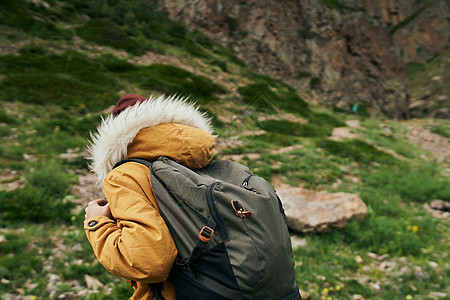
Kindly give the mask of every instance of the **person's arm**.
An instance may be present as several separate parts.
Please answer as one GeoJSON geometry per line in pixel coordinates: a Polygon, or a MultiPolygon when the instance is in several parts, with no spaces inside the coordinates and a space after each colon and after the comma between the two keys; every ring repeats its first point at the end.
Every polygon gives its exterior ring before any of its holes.
{"type": "Polygon", "coordinates": [[[121,277],[142,282],[157,282],[164,281],[168,276],[177,253],[175,246],[167,227],[155,206],[156,202],[149,187],[147,177],[140,166],[131,166],[127,168],[118,168],[109,173],[104,183],[105,194],[108,204],[101,206],[96,203],[92,204],[92,210],[88,207],[86,215],[95,209],[97,216],[85,220],[85,228],[88,239],[92,246],[95,254],[100,263],[109,271],[121,277]],[[126,171],[131,169],[133,174],[140,173],[145,175],[135,179],[126,171]],[[116,222],[106,215],[109,208],[116,222]],[[143,185],[143,180],[147,182],[147,186],[143,185]]]}

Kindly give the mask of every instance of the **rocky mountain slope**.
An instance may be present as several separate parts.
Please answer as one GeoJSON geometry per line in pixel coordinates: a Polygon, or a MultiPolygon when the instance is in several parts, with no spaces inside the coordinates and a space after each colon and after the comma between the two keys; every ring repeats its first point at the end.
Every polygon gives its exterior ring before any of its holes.
{"type": "Polygon", "coordinates": [[[160,3],[172,17],[183,22],[190,28],[199,28],[209,35],[221,40],[223,44],[233,48],[239,57],[255,70],[285,81],[304,94],[305,99],[348,111],[353,103],[358,102],[371,113],[382,112],[395,118],[404,118],[409,116],[408,106],[410,102],[406,80],[405,63],[410,62],[424,63],[445,50],[449,44],[450,24],[448,18],[449,8],[448,1],[345,1],[330,0],[324,1],[274,1],[268,0],[256,1],[191,1],[165,0],[160,3]]]}

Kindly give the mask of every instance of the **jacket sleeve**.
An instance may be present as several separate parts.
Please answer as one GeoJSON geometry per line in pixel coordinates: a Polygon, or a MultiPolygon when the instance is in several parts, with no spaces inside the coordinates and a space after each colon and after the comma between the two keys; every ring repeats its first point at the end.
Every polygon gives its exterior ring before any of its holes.
{"type": "Polygon", "coordinates": [[[95,254],[100,263],[110,272],[124,278],[144,282],[160,282],[167,279],[177,253],[173,240],[167,227],[158,210],[148,179],[148,168],[134,163],[128,163],[110,172],[104,182],[104,190],[113,216],[116,222],[106,217],[98,217],[85,221],[85,228],[88,239],[92,246],[95,254]]]}

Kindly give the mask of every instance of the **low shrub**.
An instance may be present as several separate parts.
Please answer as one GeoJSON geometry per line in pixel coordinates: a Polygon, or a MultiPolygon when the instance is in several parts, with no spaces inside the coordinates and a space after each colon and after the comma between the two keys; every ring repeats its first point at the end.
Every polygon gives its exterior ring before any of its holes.
{"type": "Polygon", "coordinates": [[[442,122],[442,123],[432,128],[431,131],[432,132],[436,134],[438,134],[448,138],[450,138],[450,123],[442,122]]]}
{"type": "Polygon", "coordinates": [[[372,162],[377,162],[381,164],[385,164],[390,165],[401,164],[398,160],[389,154],[377,149],[372,145],[359,139],[355,139],[343,142],[339,142],[330,140],[323,139],[316,142],[317,147],[323,148],[330,153],[341,157],[348,158],[354,161],[362,163],[368,164],[372,162]]]}
{"type": "Polygon", "coordinates": [[[263,77],[259,76],[259,81],[238,88],[238,91],[241,95],[244,102],[249,106],[255,107],[258,111],[268,113],[275,113],[279,108],[293,113],[297,113],[301,115],[306,115],[310,112],[307,103],[297,95],[293,89],[288,86],[273,79],[267,80],[263,77]]]}
{"type": "Polygon", "coordinates": [[[134,38],[125,33],[120,26],[108,19],[98,18],[100,19],[91,19],[87,21],[84,25],[77,28],[76,29],[77,34],[82,38],[89,41],[103,45],[110,46],[115,48],[122,49],[134,54],[139,55],[143,54],[145,50],[142,48],[142,44],[137,43],[134,38]]]}
{"type": "Polygon", "coordinates": [[[72,177],[64,169],[61,163],[54,161],[46,161],[36,165],[28,171],[25,185],[18,189],[10,192],[0,191],[0,213],[5,220],[23,220],[37,222],[60,221],[68,221],[71,215],[70,211],[73,206],[72,202],[63,200],[69,192],[72,180],[72,177]]]}
{"type": "Polygon", "coordinates": [[[0,112],[0,123],[15,124],[17,123],[17,120],[8,114],[6,111],[2,110],[0,112]]]}
{"type": "Polygon", "coordinates": [[[0,3],[0,8],[1,14],[0,23],[11,27],[21,29],[34,37],[38,37],[43,39],[58,40],[64,39],[65,40],[70,40],[72,36],[70,30],[60,28],[55,25],[52,18],[56,17],[56,13],[52,8],[47,9],[33,2],[22,0],[2,0],[0,3]]]}
{"type": "Polygon", "coordinates": [[[214,83],[209,79],[204,77],[195,75],[185,70],[170,65],[154,64],[147,67],[142,67],[135,71],[125,73],[124,76],[130,81],[145,89],[154,90],[167,94],[180,94],[186,96],[192,96],[199,104],[203,104],[215,99],[216,99],[216,94],[222,94],[226,91],[222,87],[214,83]]]}
{"type": "Polygon", "coordinates": [[[450,200],[450,181],[445,178],[440,178],[436,176],[436,168],[432,165],[423,166],[415,170],[407,167],[396,169],[387,166],[382,168],[378,171],[369,175],[363,179],[365,184],[367,184],[374,188],[383,188],[383,189],[397,194],[402,197],[403,201],[408,202],[412,201],[424,203],[435,199],[450,200]]]}
{"type": "Polygon", "coordinates": [[[313,124],[305,124],[297,123],[286,120],[265,120],[267,121],[258,122],[258,126],[263,129],[269,132],[287,135],[299,136],[304,137],[323,137],[331,135],[332,131],[332,127],[324,125],[326,124],[321,125],[312,123],[313,124]]]}
{"type": "MultiPolygon", "coordinates": [[[[116,99],[116,90],[121,86],[112,73],[107,70],[103,64],[104,59],[94,59],[73,51],[67,51],[61,54],[32,52],[26,47],[19,56],[9,55],[0,57],[0,71],[6,76],[0,83],[0,94],[4,100],[15,100],[43,105],[55,104],[66,108],[70,107],[81,110],[98,110],[103,109],[110,104],[111,99],[116,99]]],[[[122,63],[122,69],[127,65],[122,63]]]]}

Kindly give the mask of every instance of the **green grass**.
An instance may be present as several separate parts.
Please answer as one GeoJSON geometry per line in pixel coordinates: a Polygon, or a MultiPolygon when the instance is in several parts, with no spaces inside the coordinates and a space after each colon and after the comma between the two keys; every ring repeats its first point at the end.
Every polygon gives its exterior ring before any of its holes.
{"type": "MultiPolygon", "coordinates": [[[[447,122],[442,122],[437,125],[438,126],[434,126],[431,128],[431,132],[435,133],[447,138],[450,138],[450,124],[447,122]]],[[[1,120],[1,115],[0,118],[1,120]]]]}
{"type": "Polygon", "coordinates": [[[50,1],[53,5],[48,9],[39,4],[23,0],[5,0],[0,3],[0,24],[2,24],[14,28],[21,29],[31,36],[49,40],[72,40],[72,32],[67,29],[61,28],[55,25],[54,21],[58,18],[59,12],[57,8],[55,8],[54,1],[50,1]],[[32,12],[33,13],[23,13],[27,11],[32,12]]]}
{"type": "Polygon", "coordinates": [[[365,183],[376,189],[382,189],[389,192],[394,193],[402,197],[403,201],[408,202],[413,201],[422,203],[429,202],[434,199],[441,199],[446,201],[450,201],[450,179],[441,177],[437,173],[437,167],[432,165],[423,165],[416,169],[405,166],[401,168],[392,168],[392,166],[387,166],[382,168],[377,172],[372,174],[364,179],[365,183]]]}
{"type": "Polygon", "coordinates": [[[63,198],[69,193],[73,181],[73,177],[65,171],[61,163],[57,161],[42,161],[40,163],[28,166],[26,181],[23,187],[10,192],[0,191],[0,214],[3,221],[26,220],[34,222],[48,222],[69,221],[71,214],[72,202],[63,198]]]}
{"type": "Polygon", "coordinates": [[[279,85],[276,81],[269,81],[265,80],[258,82],[249,84],[238,88],[238,90],[241,95],[243,100],[247,105],[249,107],[254,107],[258,112],[276,113],[277,109],[280,109],[296,113],[303,115],[309,113],[309,108],[307,103],[293,92],[292,88],[288,88],[283,85],[279,85]]]}
{"type": "Polygon", "coordinates": [[[138,43],[133,37],[127,34],[120,26],[108,19],[89,19],[84,25],[77,28],[76,31],[79,36],[84,39],[91,42],[97,43],[97,44],[110,46],[118,49],[122,49],[136,55],[142,55],[147,49],[142,43],[138,43]]]}
{"type": "Polygon", "coordinates": [[[147,67],[141,67],[135,71],[128,72],[123,75],[126,79],[137,84],[143,89],[152,90],[171,95],[174,94],[179,94],[187,96],[190,96],[200,104],[204,104],[216,99],[216,95],[225,93],[225,90],[220,86],[214,83],[209,79],[204,77],[195,75],[182,69],[170,65],[154,64],[147,67]]]}
{"type": "Polygon", "coordinates": [[[0,70],[6,77],[0,83],[1,90],[0,95],[4,100],[18,100],[23,102],[44,105],[56,105],[67,108],[71,107],[80,111],[89,110],[100,110],[111,104],[111,100],[117,97],[116,91],[121,86],[115,77],[103,67],[100,60],[93,59],[74,51],[67,51],[61,54],[56,54],[51,52],[43,53],[38,51],[32,52],[28,46],[19,56],[10,55],[0,56],[0,70]]]}
{"type": "Polygon", "coordinates": [[[377,149],[372,145],[366,142],[356,139],[343,142],[339,142],[330,140],[320,140],[317,142],[317,146],[324,149],[330,153],[330,154],[339,156],[345,158],[349,158],[352,160],[360,163],[369,164],[372,162],[377,162],[383,164],[389,165],[393,165],[400,164],[398,160],[389,154],[377,149]]]}

